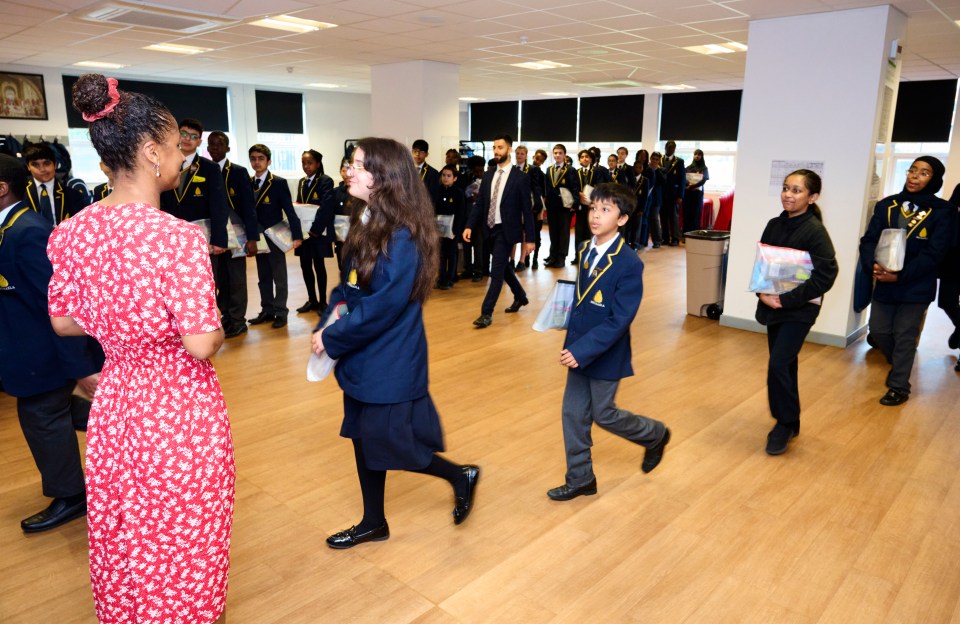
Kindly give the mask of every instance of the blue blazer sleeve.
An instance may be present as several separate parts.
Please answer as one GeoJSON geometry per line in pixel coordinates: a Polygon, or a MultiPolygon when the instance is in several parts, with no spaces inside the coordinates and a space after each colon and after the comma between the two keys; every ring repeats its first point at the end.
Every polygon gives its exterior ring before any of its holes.
{"type": "Polygon", "coordinates": [[[226,189],[223,179],[222,173],[217,165],[211,161],[204,159],[200,159],[201,169],[206,180],[206,187],[209,199],[209,204],[211,224],[211,245],[223,248],[228,247],[226,229],[229,220],[230,209],[226,193],[226,189]]]}
{"type": "Polygon", "coordinates": [[[303,240],[303,235],[300,220],[295,211],[293,206],[291,194],[286,180],[275,178],[273,186],[271,190],[276,189],[275,196],[286,216],[292,235],[293,240],[303,240]]]}

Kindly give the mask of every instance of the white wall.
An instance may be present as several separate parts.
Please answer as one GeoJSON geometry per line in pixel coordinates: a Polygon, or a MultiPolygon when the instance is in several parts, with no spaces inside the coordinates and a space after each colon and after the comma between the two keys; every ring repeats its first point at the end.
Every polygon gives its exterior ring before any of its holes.
{"type": "Polygon", "coordinates": [[[364,138],[372,133],[371,120],[371,97],[365,94],[345,94],[322,92],[308,92],[306,96],[306,131],[309,136],[311,148],[320,152],[324,157],[323,162],[326,174],[339,181],[339,166],[344,154],[344,140],[364,138]]]}
{"type": "Polygon", "coordinates": [[[757,297],[746,290],[755,256],[755,246],[767,221],[780,213],[779,193],[770,189],[771,162],[775,160],[807,160],[824,162],[822,205],[825,223],[836,249],[840,273],[810,337],[813,341],[843,346],[864,323],[852,310],[853,278],[859,238],[865,218],[882,93],[888,65],[887,58],[892,39],[903,35],[906,19],[902,13],[888,6],[750,22],[747,60],[739,132],[735,206],[722,325],[761,330],[754,319],[757,297]]]}

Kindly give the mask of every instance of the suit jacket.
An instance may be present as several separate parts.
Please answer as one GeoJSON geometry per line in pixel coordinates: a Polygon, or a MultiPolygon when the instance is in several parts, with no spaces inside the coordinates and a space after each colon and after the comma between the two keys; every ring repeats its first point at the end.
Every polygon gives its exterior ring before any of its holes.
{"type": "Polygon", "coordinates": [[[227,245],[226,227],[229,219],[229,206],[223,180],[223,176],[218,165],[196,153],[187,173],[188,179],[181,193],[179,188],[162,192],[160,198],[161,209],[173,216],[189,222],[205,219],[210,219],[211,233],[210,244],[225,249],[227,245]]]}
{"type": "MultiPolygon", "coordinates": [[[[58,180],[52,180],[53,192],[51,199],[51,205],[56,225],[73,216],[89,204],[88,196],[80,190],[66,186],[58,180]]],[[[36,212],[40,214],[41,210],[38,190],[32,177],[28,183],[24,194],[23,201],[28,204],[36,212]]]]}
{"type": "Polygon", "coordinates": [[[0,251],[0,364],[0,375],[6,392],[17,397],[28,397],[61,388],[70,381],[91,375],[103,366],[91,348],[93,340],[87,337],[61,337],[54,334],[48,314],[47,287],[54,271],[46,254],[46,246],[53,225],[22,202],[9,212],[0,227],[4,230],[0,251]]]}
{"type": "MultiPolygon", "coordinates": [[[[319,207],[309,231],[311,237],[304,241],[304,245],[311,247],[323,257],[332,257],[332,244],[336,239],[333,226],[336,207],[336,200],[334,192],[333,179],[326,175],[317,173],[314,177],[310,186],[305,185],[307,178],[302,178],[298,184],[297,203],[313,204],[319,207]]],[[[301,252],[298,248],[295,252],[301,252]]]]}
{"type": "Polygon", "coordinates": [[[525,163],[524,167],[519,167],[523,173],[527,174],[530,179],[531,186],[531,190],[533,197],[533,211],[536,218],[545,207],[544,200],[546,179],[542,170],[538,167],[529,163],[525,163]]]}
{"type": "MultiPolygon", "coordinates": [[[[286,216],[294,240],[302,240],[303,236],[300,221],[294,209],[288,184],[285,179],[268,171],[261,189],[254,191],[256,211],[259,225],[262,230],[277,224],[286,216]]],[[[250,178],[250,184],[254,182],[255,178],[250,178]]]]}
{"type": "Polygon", "coordinates": [[[227,201],[230,208],[230,219],[231,223],[243,225],[248,242],[259,240],[259,234],[253,189],[250,183],[249,173],[246,168],[226,159],[222,172],[227,201]]]}
{"type": "Polygon", "coordinates": [[[667,164],[665,157],[661,168],[662,178],[664,182],[661,192],[661,196],[663,205],[673,205],[677,199],[683,199],[686,186],[686,172],[683,158],[676,157],[667,164]]]}
{"type": "MultiPolygon", "coordinates": [[[[594,188],[601,183],[609,182],[609,172],[606,168],[598,166],[593,166],[588,170],[584,168],[578,169],[576,173],[581,190],[585,189],[588,185],[594,188]]],[[[589,205],[581,203],[578,195],[574,195],[576,199],[574,207],[577,212],[584,212],[589,209],[589,205]]]]}
{"type": "Polygon", "coordinates": [[[612,381],[633,375],[630,326],[638,311],[643,291],[643,263],[619,234],[607,251],[598,261],[585,286],[581,285],[581,273],[587,270],[583,267],[592,240],[585,241],[578,249],[578,272],[576,294],[564,344],[577,361],[578,366],[570,371],[592,378],[612,381]]]}
{"type": "Polygon", "coordinates": [[[624,164],[619,166],[611,172],[611,181],[626,186],[631,189],[635,189],[637,182],[637,178],[632,165],[624,164]]]}
{"type": "Polygon", "coordinates": [[[574,205],[569,210],[575,210],[579,200],[580,185],[578,175],[576,171],[569,167],[565,166],[558,170],[556,164],[549,166],[545,176],[545,202],[547,210],[560,210],[564,209],[559,189],[561,187],[565,187],[570,191],[574,198],[574,205]]]}
{"type": "MultiPolygon", "coordinates": [[[[530,178],[515,166],[511,166],[501,193],[500,208],[502,230],[508,244],[520,243],[526,235],[526,241],[534,241],[536,233],[533,216],[532,208],[530,178]]],[[[491,230],[487,226],[487,214],[491,200],[493,179],[497,169],[484,172],[476,202],[473,207],[467,226],[473,230],[483,227],[484,237],[491,230]]]]}
{"type": "Polygon", "coordinates": [[[435,207],[439,199],[440,187],[440,178],[439,171],[425,162],[420,172],[420,176],[426,187],[432,201],[435,207]]]}
{"type": "Polygon", "coordinates": [[[93,201],[98,202],[104,199],[108,195],[110,194],[111,190],[108,185],[108,183],[103,183],[98,185],[94,188],[93,195],[93,201]]]}

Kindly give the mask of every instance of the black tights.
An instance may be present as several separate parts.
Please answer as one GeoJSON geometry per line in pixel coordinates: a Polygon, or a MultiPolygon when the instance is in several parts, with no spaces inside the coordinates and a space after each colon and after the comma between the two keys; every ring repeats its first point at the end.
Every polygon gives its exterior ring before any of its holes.
{"type": "MultiPolygon", "coordinates": [[[[353,439],[357,469],[363,502],[363,518],[358,527],[359,532],[367,531],[382,525],[385,521],[384,503],[386,470],[373,470],[367,467],[363,454],[362,443],[360,439],[353,439]]],[[[462,495],[461,489],[465,484],[462,467],[434,453],[429,465],[423,469],[412,471],[441,478],[448,481],[454,487],[455,495],[462,495]]]]}

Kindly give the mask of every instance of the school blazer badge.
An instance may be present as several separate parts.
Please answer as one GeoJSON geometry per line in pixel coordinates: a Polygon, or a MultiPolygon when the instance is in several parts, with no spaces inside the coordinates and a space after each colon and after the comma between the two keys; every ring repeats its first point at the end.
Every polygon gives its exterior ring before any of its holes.
{"type": "Polygon", "coordinates": [[[351,269],[351,270],[348,276],[348,285],[355,288],[357,287],[357,274],[356,269],[351,269]]]}
{"type": "Polygon", "coordinates": [[[602,291],[598,289],[593,298],[591,302],[592,303],[601,307],[605,307],[603,303],[603,298],[602,291]]]}

